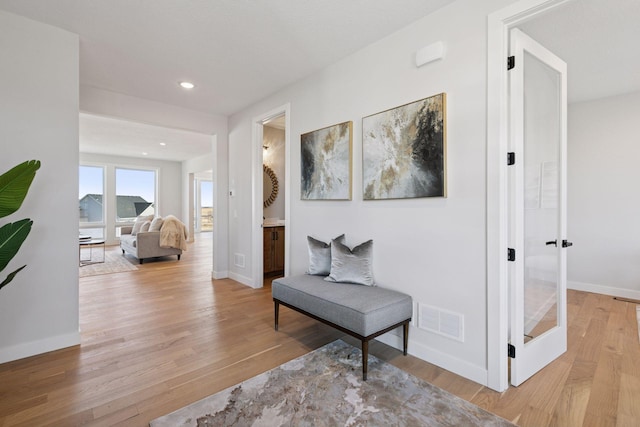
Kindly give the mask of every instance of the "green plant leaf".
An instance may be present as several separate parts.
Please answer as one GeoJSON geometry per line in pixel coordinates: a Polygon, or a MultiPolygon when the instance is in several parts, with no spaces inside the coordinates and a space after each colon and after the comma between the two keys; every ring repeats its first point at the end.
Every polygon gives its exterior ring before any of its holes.
{"type": "Polygon", "coordinates": [[[0,271],[4,270],[9,262],[16,254],[27,237],[31,229],[33,222],[29,219],[24,219],[13,223],[6,224],[0,228],[0,271]]]}
{"type": "Polygon", "coordinates": [[[0,176],[0,217],[4,217],[13,213],[19,209],[23,202],[30,186],[35,176],[36,171],[39,169],[41,164],[39,160],[32,160],[23,162],[0,176]]]}
{"type": "Polygon", "coordinates": [[[23,266],[19,268],[13,272],[8,275],[2,283],[0,283],[0,289],[1,289],[5,286],[11,282],[18,272],[25,268],[26,266],[27,265],[23,265],[23,266]]]}

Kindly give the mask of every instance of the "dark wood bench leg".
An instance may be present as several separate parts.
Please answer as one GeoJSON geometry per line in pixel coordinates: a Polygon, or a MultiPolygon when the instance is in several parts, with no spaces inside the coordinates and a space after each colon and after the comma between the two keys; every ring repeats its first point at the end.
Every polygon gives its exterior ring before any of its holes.
{"type": "Polygon", "coordinates": [[[403,353],[406,357],[407,354],[408,344],[409,321],[407,321],[403,326],[403,353]]]}
{"type": "Polygon", "coordinates": [[[274,322],[275,320],[274,326],[276,331],[278,331],[279,312],[279,302],[276,300],[274,300],[274,322]]]}
{"type": "Polygon", "coordinates": [[[366,340],[362,340],[362,357],[363,377],[363,381],[367,381],[368,363],[368,341],[366,340]]]}

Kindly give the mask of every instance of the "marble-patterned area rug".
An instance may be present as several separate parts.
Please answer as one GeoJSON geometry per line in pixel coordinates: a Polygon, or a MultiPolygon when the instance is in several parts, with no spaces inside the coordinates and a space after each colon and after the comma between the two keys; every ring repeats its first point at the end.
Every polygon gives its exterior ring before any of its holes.
{"type": "Polygon", "coordinates": [[[151,427],[204,426],[315,426],[498,426],[513,426],[513,424],[370,355],[369,360],[368,380],[363,383],[361,369],[361,350],[338,340],[310,353],[151,422],[151,427]]]}
{"type": "Polygon", "coordinates": [[[105,254],[105,263],[97,263],[85,265],[79,267],[79,277],[83,277],[122,272],[139,270],[137,266],[133,264],[124,256],[119,252],[111,252],[107,251],[105,254]]]}

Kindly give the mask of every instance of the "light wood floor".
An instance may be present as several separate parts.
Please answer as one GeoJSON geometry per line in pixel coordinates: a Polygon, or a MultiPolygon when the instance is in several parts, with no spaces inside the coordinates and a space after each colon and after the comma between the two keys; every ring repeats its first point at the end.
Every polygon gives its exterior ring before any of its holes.
{"type": "MultiPolygon", "coordinates": [[[[230,280],[211,280],[211,240],[205,233],[192,245],[179,262],[173,257],[163,261],[144,263],[138,271],[82,278],[80,282],[80,318],[83,345],[0,365],[0,426],[46,426],[102,425],[145,426],[151,420],[288,361],[343,336],[339,332],[285,308],[281,309],[280,332],[273,331],[273,307],[269,288],[254,290],[230,280]]],[[[569,291],[569,351],[523,385],[500,394],[411,356],[403,357],[399,351],[377,342],[371,343],[371,353],[411,373],[522,426],[640,426],[640,356],[634,304],[617,301],[602,295],[569,291]]]]}

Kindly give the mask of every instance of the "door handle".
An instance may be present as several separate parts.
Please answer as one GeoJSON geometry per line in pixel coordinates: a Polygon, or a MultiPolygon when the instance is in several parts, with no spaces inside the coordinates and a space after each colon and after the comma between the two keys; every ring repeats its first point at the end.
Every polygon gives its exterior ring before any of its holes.
{"type": "Polygon", "coordinates": [[[573,246],[573,243],[566,240],[563,240],[562,243],[562,247],[565,248],[572,246],[573,246]]]}
{"type": "Polygon", "coordinates": [[[544,244],[547,245],[553,245],[557,247],[557,240],[552,240],[554,241],[548,241],[544,244]]]}

